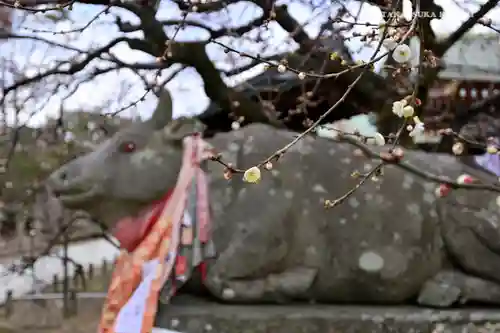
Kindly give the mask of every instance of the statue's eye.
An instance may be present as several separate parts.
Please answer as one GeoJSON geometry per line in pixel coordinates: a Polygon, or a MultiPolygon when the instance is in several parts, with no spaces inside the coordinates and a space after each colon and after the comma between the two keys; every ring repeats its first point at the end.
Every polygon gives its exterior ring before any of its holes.
{"type": "Polygon", "coordinates": [[[135,151],[136,150],[136,146],[134,142],[122,142],[120,146],[120,152],[127,153],[131,153],[135,151]]]}

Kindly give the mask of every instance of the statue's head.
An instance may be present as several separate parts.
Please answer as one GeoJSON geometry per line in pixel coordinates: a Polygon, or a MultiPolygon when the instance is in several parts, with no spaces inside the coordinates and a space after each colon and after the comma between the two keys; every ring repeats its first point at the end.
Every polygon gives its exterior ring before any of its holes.
{"type": "Polygon", "coordinates": [[[158,105],[151,118],[145,122],[135,123],[128,127],[120,130],[89,153],[69,162],[53,172],[45,183],[67,208],[84,210],[90,213],[94,218],[111,228],[120,219],[126,216],[134,216],[155,200],[160,198],[175,186],[182,161],[183,137],[201,129],[201,124],[194,119],[188,118],[172,119],[172,100],[168,91],[163,89],[158,92],[159,100],[158,105]]]}
{"type": "Polygon", "coordinates": [[[472,155],[483,155],[486,151],[486,144],[491,143],[497,145],[500,138],[500,119],[495,115],[496,106],[500,100],[500,95],[496,95],[491,98],[477,102],[471,105],[460,105],[454,112],[454,117],[451,128],[458,133],[459,137],[465,144],[467,148],[467,154],[472,155]],[[493,138],[495,142],[488,142],[493,138]]]}

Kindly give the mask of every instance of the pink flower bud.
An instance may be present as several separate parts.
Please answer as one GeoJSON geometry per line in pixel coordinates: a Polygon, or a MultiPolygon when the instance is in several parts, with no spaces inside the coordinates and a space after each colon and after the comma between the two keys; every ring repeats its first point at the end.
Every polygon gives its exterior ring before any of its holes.
{"type": "Polygon", "coordinates": [[[470,184],[474,182],[474,178],[472,176],[465,174],[463,174],[459,176],[457,180],[457,183],[462,184],[470,184]]]}
{"type": "Polygon", "coordinates": [[[448,195],[451,190],[451,188],[449,185],[445,184],[440,184],[440,186],[436,188],[435,193],[436,196],[439,197],[444,197],[448,195]]]}

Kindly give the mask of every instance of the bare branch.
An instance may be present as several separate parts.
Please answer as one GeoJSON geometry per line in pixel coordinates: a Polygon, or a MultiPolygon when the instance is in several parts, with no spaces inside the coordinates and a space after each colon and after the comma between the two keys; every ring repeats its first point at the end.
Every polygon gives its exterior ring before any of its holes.
{"type": "Polygon", "coordinates": [[[489,0],[479,8],[480,9],[470,17],[456,30],[447,38],[443,41],[437,44],[433,49],[434,55],[438,57],[442,57],[451,46],[453,45],[469,31],[478,21],[498,4],[500,0],[489,0]]]}
{"type": "Polygon", "coordinates": [[[20,80],[9,86],[4,88],[3,95],[3,99],[10,92],[18,88],[29,84],[35,82],[39,81],[44,78],[54,75],[60,74],[65,75],[71,75],[76,73],[84,69],[90,62],[99,57],[103,54],[107,52],[113,47],[118,44],[125,41],[129,41],[129,39],[125,37],[119,37],[106,45],[94,51],[88,53],[86,57],[83,61],[70,64],[69,68],[65,70],[60,69],[62,66],[62,64],[58,65],[57,67],[38,74],[31,77],[27,77],[21,80],[20,80]]]}
{"type": "Polygon", "coordinates": [[[173,0],[173,2],[177,4],[179,8],[184,11],[194,11],[200,13],[204,13],[215,12],[226,8],[230,4],[236,3],[243,0],[225,0],[213,1],[202,3],[201,2],[194,4],[187,2],[183,0],[173,0]]]}

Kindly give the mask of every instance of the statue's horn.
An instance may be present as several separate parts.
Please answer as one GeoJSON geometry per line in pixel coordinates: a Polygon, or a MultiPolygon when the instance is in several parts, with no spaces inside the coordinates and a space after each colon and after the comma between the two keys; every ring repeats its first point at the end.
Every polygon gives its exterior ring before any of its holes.
{"type": "Polygon", "coordinates": [[[173,115],[173,104],[172,100],[171,95],[168,90],[163,87],[158,87],[154,94],[158,97],[158,102],[156,108],[148,122],[151,124],[154,129],[160,129],[164,127],[171,122],[173,115]]]}

